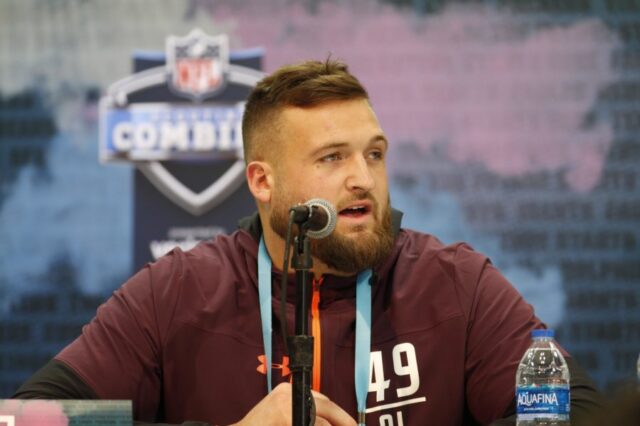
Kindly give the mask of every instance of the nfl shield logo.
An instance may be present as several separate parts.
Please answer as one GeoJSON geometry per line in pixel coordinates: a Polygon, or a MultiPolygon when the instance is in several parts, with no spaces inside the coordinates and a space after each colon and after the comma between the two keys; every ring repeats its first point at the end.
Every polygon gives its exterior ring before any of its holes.
{"type": "Polygon", "coordinates": [[[227,35],[209,36],[196,28],[185,37],[171,36],[167,38],[166,46],[167,58],[167,70],[170,76],[169,80],[169,87],[177,94],[199,101],[214,95],[224,89],[227,70],[229,63],[229,54],[228,39],[227,35]]]}

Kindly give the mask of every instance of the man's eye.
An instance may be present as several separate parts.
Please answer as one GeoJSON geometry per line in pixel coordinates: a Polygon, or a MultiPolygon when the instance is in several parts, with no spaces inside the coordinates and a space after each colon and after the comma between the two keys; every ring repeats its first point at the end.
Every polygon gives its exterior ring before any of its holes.
{"type": "Polygon", "coordinates": [[[369,158],[373,159],[374,160],[378,160],[383,159],[384,155],[382,151],[371,151],[369,154],[369,158]]]}
{"type": "Polygon", "coordinates": [[[332,153],[321,158],[321,161],[326,162],[333,162],[341,159],[342,158],[340,154],[338,153],[332,153]]]}

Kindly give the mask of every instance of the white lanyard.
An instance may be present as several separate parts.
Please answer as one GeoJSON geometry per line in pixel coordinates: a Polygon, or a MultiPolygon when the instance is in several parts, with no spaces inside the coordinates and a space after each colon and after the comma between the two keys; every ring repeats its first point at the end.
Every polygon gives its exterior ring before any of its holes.
{"type": "MultiPolygon", "coordinates": [[[[358,425],[365,425],[365,411],[369,384],[370,364],[371,322],[371,286],[370,282],[372,274],[371,268],[358,273],[356,288],[356,328],[355,351],[355,386],[358,411],[358,425]]],[[[263,238],[261,237],[258,256],[258,280],[260,308],[267,380],[267,392],[272,390],[271,360],[272,356],[272,330],[271,273],[272,265],[263,238]]]]}

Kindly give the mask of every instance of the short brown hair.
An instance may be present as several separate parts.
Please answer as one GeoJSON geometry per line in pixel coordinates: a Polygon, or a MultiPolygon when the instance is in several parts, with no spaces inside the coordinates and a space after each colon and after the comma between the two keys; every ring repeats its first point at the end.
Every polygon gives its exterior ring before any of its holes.
{"type": "Polygon", "coordinates": [[[250,94],[246,102],[242,125],[244,154],[246,163],[255,160],[262,160],[268,147],[266,144],[273,141],[260,137],[276,127],[277,114],[281,108],[288,106],[303,107],[312,107],[333,101],[348,100],[361,98],[368,99],[368,93],[355,76],[350,73],[346,64],[338,60],[328,59],[324,62],[318,61],[307,61],[282,67],[260,81],[250,94]]]}

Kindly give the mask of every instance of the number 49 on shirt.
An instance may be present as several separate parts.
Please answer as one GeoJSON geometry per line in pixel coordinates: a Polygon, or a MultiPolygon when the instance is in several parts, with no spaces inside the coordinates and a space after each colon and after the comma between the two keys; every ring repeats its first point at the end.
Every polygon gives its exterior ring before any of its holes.
{"type": "MultiPolygon", "coordinates": [[[[409,386],[401,387],[396,389],[396,397],[401,398],[413,395],[419,388],[420,380],[415,349],[411,343],[402,343],[395,346],[392,352],[393,368],[396,376],[409,376],[409,386]]],[[[386,379],[384,368],[382,353],[381,351],[372,351],[370,355],[370,381],[368,391],[375,392],[377,402],[384,402],[386,395],[386,391],[390,386],[390,379],[386,379]]]]}

